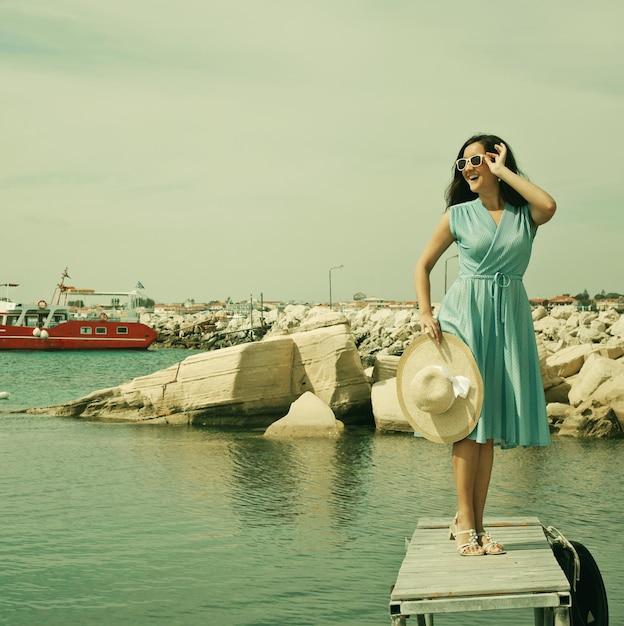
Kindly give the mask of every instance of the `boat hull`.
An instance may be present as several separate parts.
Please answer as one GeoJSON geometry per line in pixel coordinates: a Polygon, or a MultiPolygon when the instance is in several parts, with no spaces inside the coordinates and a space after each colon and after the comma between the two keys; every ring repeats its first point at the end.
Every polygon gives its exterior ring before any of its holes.
{"type": "Polygon", "coordinates": [[[103,350],[118,349],[145,350],[157,339],[157,333],[150,327],[138,322],[127,322],[84,320],[70,320],[49,328],[41,329],[23,326],[0,325],[0,350],[103,350]]]}

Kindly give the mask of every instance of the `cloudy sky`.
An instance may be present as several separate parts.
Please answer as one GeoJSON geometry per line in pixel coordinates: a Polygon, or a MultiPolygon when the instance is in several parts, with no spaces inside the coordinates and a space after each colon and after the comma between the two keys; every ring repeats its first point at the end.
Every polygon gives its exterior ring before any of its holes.
{"type": "MultiPolygon", "coordinates": [[[[497,133],[510,143],[525,174],[556,197],[559,208],[554,220],[540,229],[525,282],[530,297],[551,297],[563,293],[624,291],[622,268],[624,221],[622,170],[624,95],[624,4],[620,1],[383,0],[0,0],[0,100],[2,221],[0,282],[21,283],[12,296],[19,300],[48,299],[66,266],[75,286],[105,290],[130,290],[139,280],[157,302],[260,298],[267,300],[327,301],[331,267],[333,300],[350,299],[355,292],[391,299],[414,299],[412,268],[444,208],[443,196],[458,148],[475,131],[497,133]]],[[[442,296],[445,268],[453,279],[458,265],[451,248],[432,273],[434,299],[442,296]]]]}

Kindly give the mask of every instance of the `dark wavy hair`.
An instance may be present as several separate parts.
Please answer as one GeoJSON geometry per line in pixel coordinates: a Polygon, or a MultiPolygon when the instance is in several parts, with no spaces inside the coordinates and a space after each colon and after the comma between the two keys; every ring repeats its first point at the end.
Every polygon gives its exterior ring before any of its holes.
{"type": "MultiPolygon", "coordinates": [[[[506,166],[512,171],[521,176],[525,176],[518,167],[512,150],[508,143],[497,136],[485,134],[477,134],[467,140],[463,145],[459,151],[456,159],[462,158],[465,150],[470,145],[478,142],[483,144],[486,152],[491,152],[496,153],[495,144],[501,143],[505,143],[507,150],[507,154],[505,162],[506,166]]],[[[470,190],[469,186],[461,172],[456,169],[455,162],[453,164],[453,178],[446,190],[445,197],[447,209],[451,206],[476,199],[478,195],[470,190]]],[[[501,195],[504,201],[516,207],[520,207],[528,204],[525,198],[506,183],[501,180],[500,185],[501,195]]]]}

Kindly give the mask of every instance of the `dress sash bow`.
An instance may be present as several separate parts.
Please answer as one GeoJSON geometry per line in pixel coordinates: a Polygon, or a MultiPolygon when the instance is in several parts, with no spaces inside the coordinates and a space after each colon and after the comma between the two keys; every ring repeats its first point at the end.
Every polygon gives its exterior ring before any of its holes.
{"type": "Polygon", "coordinates": [[[490,297],[494,300],[495,314],[495,318],[497,322],[495,330],[497,337],[499,333],[499,324],[504,324],[505,318],[505,301],[503,296],[505,288],[509,287],[512,281],[522,281],[522,275],[506,274],[499,271],[494,274],[473,274],[459,276],[462,278],[484,280],[491,281],[489,287],[490,297]]]}

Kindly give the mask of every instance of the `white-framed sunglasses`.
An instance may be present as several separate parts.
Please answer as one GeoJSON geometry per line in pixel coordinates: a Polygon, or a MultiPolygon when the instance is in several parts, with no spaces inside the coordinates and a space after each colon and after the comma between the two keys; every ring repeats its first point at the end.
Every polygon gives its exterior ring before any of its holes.
{"type": "Polygon", "coordinates": [[[474,167],[479,167],[482,163],[485,155],[481,154],[477,154],[472,156],[468,158],[461,158],[456,161],[456,166],[458,171],[463,171],[469,163],[474,167]]]}

